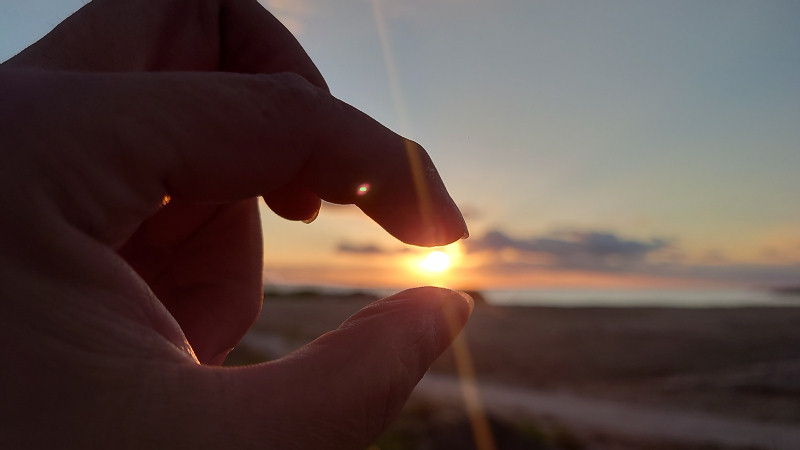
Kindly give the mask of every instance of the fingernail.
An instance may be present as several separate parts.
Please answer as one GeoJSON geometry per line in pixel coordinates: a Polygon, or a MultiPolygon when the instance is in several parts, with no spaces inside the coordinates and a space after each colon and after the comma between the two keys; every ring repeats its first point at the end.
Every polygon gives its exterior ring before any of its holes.
{"type": "Polygon", "coordinates": [[[457,291],[457,293],[463,297],[467,302],[469,306],[469,310],[470,316],[472,312],[473,312],[475,304],[474,300],[470,295],[465,292],[461,291],[457,291]]]}
{"type": "Polygon", "coordinates": [[[320,213],[320,208],[319,208],[315,210],[312,216],[306,219],[303,219],[302,222],[306,224],[309,224],[315,221],[319,215],[320,213]]]}
{"type": "Polygon", "coordinates": [[[461,217],[463,229],[463,233],[460,239],[467,239],[469,236],[469,231],[466,222],[463,217],[463,214],[461,217]]]}
{"type": "Polygon", "coordinates": [[[466,324],[474,308],[474,300],[468,295],[462,292],[451,291],[451,294],[442,300],[441,310],[445,325],[438,330],[439,335],[450,341],[456,337],[466,324]]]}
{"type": "Polygon", "coordinates": [[[454,231],[453,235],[458,237],[460,232],[460,239],[465,239],[469,237],[469,233],[465,218],[458,207],[452,199],[453,198],[449,198],[450,202],[449,208],[452,218],[448,222],[452,224],[454,231]]]}

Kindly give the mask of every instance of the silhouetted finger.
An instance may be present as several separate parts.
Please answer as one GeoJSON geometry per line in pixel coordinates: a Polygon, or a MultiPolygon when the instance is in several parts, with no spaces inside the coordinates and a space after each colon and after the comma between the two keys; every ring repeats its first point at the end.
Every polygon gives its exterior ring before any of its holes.
{"type": "Polygon", "coordinates": [[[448,290],[432,288],[419,288],[400,293],[366,307],[349,319],[338,329],[327,334],[285,358],[274,362],[245,368],[211,370],[225,388],[227,396],[217,403],[225,405],[226,418],[237,427],[236,435],[257,442],[267,441],[276,448],[352,449],[367,447],[397,415],[413,389],[432,363],[451,342],[467,321],[472,307],[469,297],[448,290]]]}
{"type": "Polygon", "coordinates": [[[263,198],[272,211],[282,217],[289,220],[302,221],[309,223],[316,219],[319,213],[321,206],[321,201],[319,197],[297,181],[293,181],[286,185],[278,188],[270,192],[263,194],[263,198]]]}
{"type": "Polygon", "coordinates": [[[425,151],[418,145],[397,135],[367,116],[296,75],[180,74],[63,74],[6,72],[3,80],[28,95],[19,98],[25,105],[3,102],[21,123],[37,123],[48,128],[20,139],[30,145],[46,146],[57,135],[63,148],[47,156],[47,177],[63,187],[54,196],[67,216],[82,229],[109,244],[124,242],[139,222],[157,211],[165,194],[190,202],[226,202],[269,194],[294,182],[322,199],[338,203],[354,203],[401,241],[419,245],[443,245],[465,236],[466,226],[425,151]],[[58,112],[63,119],[42,123],[39,118],[58,112]]]}
{"type": "Polygon", "coordinates": [[[259,313],[263,291],[261,226],[257,204],[254,199],[224,204],[184,204],[175,200],[144,222],[119,250],[119,254],[136,270],[178,323],[200,363],[221,364],[228,352],[233,348],[252,325],[259,313]]]}

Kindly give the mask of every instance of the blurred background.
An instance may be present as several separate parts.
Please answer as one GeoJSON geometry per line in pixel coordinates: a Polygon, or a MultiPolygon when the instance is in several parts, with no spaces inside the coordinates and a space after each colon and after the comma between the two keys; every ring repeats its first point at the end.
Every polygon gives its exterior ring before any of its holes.
{"type": "MultiPolygon", "coordinates": [[[[794,1],[614,1],[598,2],[502,0],[265,0],[261,2],[293,32],[323,73],[334,94],[427,148],[470,227],[471,238],[441,249],[412,248],[394,240],[353,207],[325,204],[318,220],[309,225],[287,222],[263,208],[266,302],[262,318],[228,363],[234,364],[276,358],[332,328],[376,296],[425,283],[470,290],[480,304],[456,351],[444,355],[421,385],[399,425],[374,446],[381,448],[730,448],[800,448],[800,333],[797,326],[800,284],[800,5],[794,1]]],[[[0,22],[0,61],[28,46],[85,3],[81,0],[4,0],[0,22]]]]}
{"type": "MultiPolygon", "coordinates": [[[[418,269],[427,252],[401,245],[351,207],[329,205],[311,226],[286,222],[264,211],[266,280],[273,284],[351,286],[395,289],[432,281],[481,289],[650,289],[734,291],[800,285],[800,175],[800,4],[790,1],[633,2],[422,0],[262,0],[299,39],[326,78],[334,94],[426,147],[467,219],[472,237],[448,251],[451,266],[431,281],[429,271],[418,269]]],[[[6,0],[0,20],[0,59],[8,58],[37,39],[85,2],[81,0],[6,0]]]]}

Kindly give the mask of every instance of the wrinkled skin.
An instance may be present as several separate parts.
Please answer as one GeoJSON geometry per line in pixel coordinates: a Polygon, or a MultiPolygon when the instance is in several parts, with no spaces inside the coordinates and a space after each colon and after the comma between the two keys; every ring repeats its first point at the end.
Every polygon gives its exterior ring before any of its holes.
{"type": "Polygon", "coordinates": [[[321,202],[354,203],[395,237],[416,245],[442,245],[467,235],[464,223],[424,150],[330,95],[322,77],[292,35],[254,0],[95,0],[0,68],[0,146],[3,156],[0,196],[0,337],[7,347],[0,377],[0,448],[236,448],[361,448],[373,440],[396,414],[423,373],[465,323],[471,309],[470,299],[445,289],[423,288],[406,291],[370,305],[333,331],[286,358],[266,364],[234,369],[217,367],[256,319],[261,303],[262,245],[256,198],[262,195],[274,212],[292,221],[315,218],[321,202]],[[366,196],[356,196],[357,187],[367,181],[372,188],[366,196]]]}

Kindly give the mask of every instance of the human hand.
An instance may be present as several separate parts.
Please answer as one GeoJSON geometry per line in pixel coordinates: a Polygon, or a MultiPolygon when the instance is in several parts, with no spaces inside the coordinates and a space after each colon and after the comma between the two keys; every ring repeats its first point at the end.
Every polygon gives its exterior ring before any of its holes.
{"type": "Polygon", "coordinates": [[[447,244],[463,236],[467,229],[423,149],[385,129],[364,114],[330,96],[321,76],[292,36],[254,1],[132,1],[94,0],[42,40],[0,67],[0,145],[4,158],[0,188],[0,204],[6,212],[0,220],[0,334],[9,347],[0,381],[4,399],[0,419],[0,448],[357,448],[370,442],[395,415],[420,377],[465,322],[471,306],[460,294],[438,289],[416,289],[379,301],[297,353],[266,365],[234,369],[215,368],[251,325],[260,308],[262,247],[255,196],[262,195],[276,214],[303,221],[315,217],[321,200],[355,204],[400,240],[421,245],[447,244]],[[355,189],[366,181],[372,186],[368,196],[358,196],[355,189]]]}

